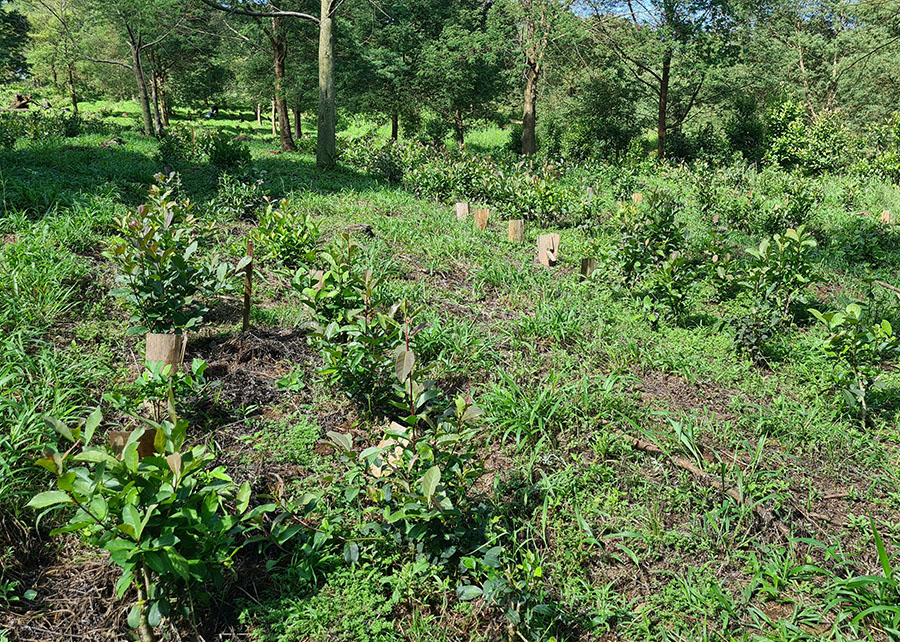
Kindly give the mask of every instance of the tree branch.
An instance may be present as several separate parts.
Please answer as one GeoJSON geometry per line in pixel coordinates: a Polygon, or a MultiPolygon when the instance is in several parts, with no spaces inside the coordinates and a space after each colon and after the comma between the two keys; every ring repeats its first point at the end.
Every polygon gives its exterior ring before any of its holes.
{"type": "Polygon", "coordinates": [[[212,0],[201,0],[202,3],[213,8],[227,13],[260,18],[285,17],[297,18],[317,24],[319,23],[319,19],[312,15],[300,12],[290,11],[252,11],[236,7],[228,7],[212,0]]]}

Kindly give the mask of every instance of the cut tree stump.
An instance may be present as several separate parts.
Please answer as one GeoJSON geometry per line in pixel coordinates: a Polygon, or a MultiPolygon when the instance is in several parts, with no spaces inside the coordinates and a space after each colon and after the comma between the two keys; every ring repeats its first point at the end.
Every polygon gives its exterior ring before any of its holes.
{"type": "Polygon", "coordinates": [[[523,243],[525,239],[524,232],[524,220],[518,219],[520,220],[510,220],[508,223],[508,237],[510,241],[517,243],[523,243]]]}
{"type": "Polygon", "coordinates": [[[596,269],[596,260],[592,258],[584,258],[581,260],[580,271],[580,280],[584,281],[590,278],[590,277],[596,269]]]}
{"type": "Polygon", "coordinates": [[[538,262],[546,267],[550,267],[556,265],[558,258],[558,254],[560,239],[559,234],[538,235],[538,262]]]}
{"type": "Polygon", "coordinates": [[[465,202],[457,202],[455,206],[456,216],[457,220],[463,221],[468,219],[469,213],[469,203],[465,202]]]}
{"type": "Polygon", "coordinates": [[[475,227],[480,231],[484,231],[487,225],[490,213],[490,210],[487,208],[475,208],[473,212],[474,220],[475,227]]]}

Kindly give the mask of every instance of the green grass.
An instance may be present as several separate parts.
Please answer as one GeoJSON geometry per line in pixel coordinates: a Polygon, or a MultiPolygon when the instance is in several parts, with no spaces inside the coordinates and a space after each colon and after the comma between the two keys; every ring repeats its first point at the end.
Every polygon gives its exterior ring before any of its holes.
{"type": "MultiPolygon", "coordinates": [[[[876,597],[845,579],[884,571],[867,517],[871,515],[890,556],[900,535],[900,487],[897,467],[900,373],[889,363],[871,425],[863,429],[832,386],[833,366],[818,349],[825,332],[807,322],[790,328],[772,342],[769,364],[758,366],[732,349],[732,330],[718,321],[743,309],[743,300],[719,302],[707,275],[691,292],[689,323],[649,322],[640,304],[605,277],[583,282],[576,278],[580,260],[590,245],[616,249],[619,234],[611,220],[553,229],[529,220],[523,247],[507,241],[504,221],[492,220],[485,233],[455,219],[450,203],[427,202],[346,166],[320,171],[309,153],[271,154],[278,142],[246,114],[225,113],[210,125],[249,136],[254,168],[268,192],[315,216],[327,241],[351,224],[369,224],[376,238],[356,237],[365,249],[361,262],[384,280],[380,293],[387,299],[407,298],[422,306],[423,329],[413,338],[417,355],[442,390],[471,396],[486,412],[478,443],[488,473],[477,488],[490,515],[479,555],[499,543],[511,561],[503,581],[522,584],[518,629],[528,639],[587,640],[850,640],[881,636],[885,619],[852,620],[876,597]],[[536,235],[546,230],[562,234],[560,264],[548,271],[534,263],[536,235]],[[686,458],[746,499],[740,503],[672,463],[686,458]],[[756,503],[793,529],[791,539],[782,538],[750,508],[756,503]],[[641,451],[633,440],[655,444],[663,453],[641,451]]],[[[240,593],[240,630],[256,640],[491,640],[506,637],[509,612],[484,600],[460,601],[456,591],[461,569],[432,566],[405,543],[375,536],[366,526],[379,512],[343,494],[342,464],[319,445],[328,430],[353,433],[361,449],[379,440],[384,426],[319,379],[316,351],[290,352],[284,341],[309,318],[278,266],[262,264],[251,322],[275,337],[217,353],[203,342],[239,333],[236,302],[218,301],[209,327],[191,339],[221,385],[217,402],[203,409],[208,431],[196,437],[219,444],[227,465],[257,478],[261,492],[322,492],[304,548],[291,551],[251,597],[240,593]],[[347,565],[341,554],[347,541],[359,542],[359,562],[347,565]]],[[[40,415],[76,418],[108,392],[125,391],[137,375],[138,343],[124,332],[129,312],[108,294],[114,273],[104,254],[118,219],[142,202],[158,166],[154,143],[129,130],[131,117],[107,119],[127,144],[103,149],[99,133],[41,143],[20,142],[15,152],[0,152],[3,207],[0,216],[0,479],[1,515],[34,526],[34,514],[21,509],[28,495],[48,483],[31,464],[50,435],[40,415]]],[[[862,211],[900,210],[900,189],[873,181],[848,208],[843,198],[852,177],[825,177],[810,219],[821,244],[814,258],[825,287],[818,295],[820,306],[835,306],[839,296],[865,296],[867,276],[897,284],[898,246],[886,243],[883,257],[867,264],[847,250],[846,234],[862,211]]],[[[240,253],[253,221],[221,220],[212,204],[218,190],[216,170],[201,163],[177,168],[199,215],[217,225],[217,241],[203,252],[240,253]]],[[[668,168],[642,177],[685,197],[679,216],[698,244],[713,228],[694,203],[698,177],[687,168],[668,168]]],[[[493,128],[471,132],[466,144],[478,152],[503,147],[507,132],[493,128]]],[[[612,185],[600,182],[601,210],[611,219],[616,209],[612,185]]],[[[877,295],[885,316],[900,319],[897,302],[885,291],[877,295]]],[[[132,103],[84,105],[85,111],[135,112],[132,103]]],[[[353,137],[371,129],[386,139],[388,129],[355,121],[345,133],[353,137]]],[[[733,230],[730,238],[738,248],[758,242],[758,235],[733,230]]],[[[0,612],[6,584],[25,575],[0,577],[0,612]]],[[[896,594],[877,597],[896,608],[896,594]]],[[[58,564],[80,564],[61,553],[58,564]]],[[[18,546],[0,539],[0,552],[18,546]]]]}

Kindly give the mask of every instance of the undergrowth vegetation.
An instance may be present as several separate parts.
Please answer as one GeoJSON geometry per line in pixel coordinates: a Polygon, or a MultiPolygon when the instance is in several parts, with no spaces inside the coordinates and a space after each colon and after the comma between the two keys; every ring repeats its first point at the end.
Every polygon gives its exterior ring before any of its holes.
{"type": "Polygon", "coordinates": [[[347,141],[341,167],[319,171],[305,154],[267,154],[264,135],[173,127],[157,142],[83,123],[48,139],[23,127],[0,154],[3,207],[0,224],[0,640],[39,639],[43,630],[95,639],[110,634],[150,639],[361,640],[841,640],[894,639],[900,618],[896,555],[900,524],[897,448],[900,411],[898,266],[900,191],[890,173],[809,165],[810,156],[792,158],[790,112],[766,166],[735,162],[656,165],[622,151],[619,165],[540,158],[521,163],[499,147],[490,154],[364,137],[347,141]],[[184,364],[146,363],[142,357],[146,332],[187,334],[184,364]],[[559,233],[558,263],[547,269],[534,260],[538,234],[559,233]],[[485,231],[454,215],[456,200],[491,208],[485,231]],[[86,585],[104,605],[60,611],[86,585]],[[525,244],[508,240],[506,219],[525,219],[525,244]],[[242,291],[251,284],[250,329],[242,331],[242,291]],[[62,169],[71,153],[98,163],[62,169]],[[99,147],[114,132],[125,145],[99,147]]]}

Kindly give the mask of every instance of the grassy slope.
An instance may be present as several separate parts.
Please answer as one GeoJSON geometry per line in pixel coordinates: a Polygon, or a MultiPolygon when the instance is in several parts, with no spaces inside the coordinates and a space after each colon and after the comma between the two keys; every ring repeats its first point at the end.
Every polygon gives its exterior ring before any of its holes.
{"type": "MultiPolygon", "coordinates": [[[[896,475],[899,376],[892,372],[875,430],[859,430],[829,388],[829,366],[817,350],[818,328],[802,328],[783,338],[772,369],[759,369],[733,354],[730,334],[713,321],[724,312],[704,284],[693,295],[693,325],[649,327],[637,306],[598,281],[578,282],[578,260],[587,240],[580,230],[562,229],[562,265],[546,271],[533,263],[538,225],[527,225],[525,246],[510,244],[498,219],[482,234],[456,219],[447,205],[422,202],[347,169],[319,173],[310,156],[268,154],[275,145],[263,127],[250,142],[271,194],[288,196],[316,215],[328,235],[355,223],[371,224],[376,238],[362,241],[389,294],[421,302],[430,325],[420,336],[418,349],[433,365],[433,376],[443,387],[472,395],[490,418],[485,428],[486,491],[498,498],[498,511],[519,529],[513,539],[539,556],[547,598],[573,616],[560,634],[571,639],[817,639],[828,634],[834,615],[822,617],[828,586],[804,564],[844,564],[859,575],[879,568],[866,517],[872,515],[887,540],[900,536],[900,495],[896,475]],[[692,435],[707,470],[771,509],[800,536],[822,545],[787,541],[748,510],[671,463],[671,457],[637,450],[630,437],[653,442],[674,455],[687,453],[679,435],[692,435]]],[[[0,492],[24,491],[34,480],[21,472],[42,432],[39,413],[76,416],[104,392],[127,389],[141,347],[123,332],[128,313],[106,295],[113,276],[101,254],[114,219],[141,201],[154,170],[153,143],[126,133],[124,148],[100,149],[98,135],[25,147],[1,157],[6,208],[0,221],[3,346],[0,356],[0,416],[14,425],[8,440],[20,457],[0,481],[0,492]]],[[[313,451],[325,429],[349,428],[357,419],[354,407],[311,377],[318,358],[286,335],[303,315],[283,279],[263,267],[267,274],[254,315],[260,354],[250,354],[239,391],[229,365],[228,339],[238,329],[237,310],[226,304],[189,352],[212,362],[224,385],[227,423],[212,415],[198,418],[221,433],[228,460],[271,481],[270,467],[295,490],[317,486],[315,475],[334,469],[332,460],[313,451]]],[[[269,591],[244,601],[243,625],[265,640],[495,639],[504,634],[502,615],[453,598],[453,587],[403,553],[363,547],[359,566],[331,565],[314,585],[287,568],[269,591]]],[[[861,294],[863,269],[825,251],[821,268],[828,283],[861,294]]],[[[203,206],[215,191],[214,172],[199,166],[181,168],[186,191],[203,206]]],[[[0,533],[13,557],[33,515],[17,512],[0,533]]],[[[221,228],[220,251],[238,254],[248,224],[229,222],[221,228]]],[[[818,227],[839,230],[846,215],[835,203],[818,227]]],[[[13,564],[1,582],[19,579],[18,596],[34,576],[13,564]]],[[[895,256],[876,272],[897,285],[895,256]]],[[[61,589],[44,576],[34,586],[40,594],[61,589]]],[[[0,622],[14,633],[19,603],[0,622]]],[[[350,519],[337,504],[322,508],[333,519],[350,519]]],[[[700,235],[706,223],[686,212],[686,222],[700,235]]],[[[601,232],[600,243],[612,245],[611,232],[601,232]]],[[[875,204],[898,202],[888,193],[875,204]]],[[[678,188],[678,176],[661,179],[678,188]]]]}

